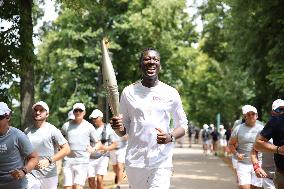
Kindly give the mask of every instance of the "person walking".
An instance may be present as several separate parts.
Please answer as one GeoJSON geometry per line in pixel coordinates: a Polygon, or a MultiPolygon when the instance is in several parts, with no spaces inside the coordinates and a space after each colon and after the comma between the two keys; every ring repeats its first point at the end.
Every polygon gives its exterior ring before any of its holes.
{"type": "Polygon", "coordinates": [[[259,135],[256,140],[255,146],[254,146],[257,151],[264,152],[274,153],[274,159],[276,167],[276,169],[274,177],[274,183],[276,188],[279,189],[283,189],[284,187],[284,100],[280,99],[278,99],[273,102],[272,107],[272,115],[268,122],[266,124],[264,128],[259,135]],[[273,144],[269,143],[269,139],[273,139],[273,144]]]}
{"type": "Polygon", "coordinates": [[[34,150],[27,136],[23,132],[16,128],[9,125],[9,121],[11,120],[11,111],[5,102],[0,102],[0,189],[27,189],[27,180],[26,175],[34,169],[38,162],[38,154],[34,150]]]}
{"type": "Polygon", "coordinates": [[[229,141],[229,146],[231,151],[236,157],[238,161],[236,170],[237,172],[239,188],[242,189],[253,189],[262,186],[262,179],[257,177],[253,169],[253,165],[250,159],[250,154],[253,148],[253,145],[257,135],[263,129],[263,125],[257,123],[257,109],[251,105],[247,105],[243,110],[245,117],[245,123],[242,124],[235,127],[232,133],[231,137],[229,141]]]}
{"type": "Polygon", "coordinates": [[[69,145],[58,128],[46,121],[49,115],[49,108],[47,104],[43,101],[39,101],[32,106],[34,124],[26,128],[25,132],[32,144],[34,148],[38,153],[40,159],[38,164],[35,169],[30,172],[32,173],[27,175],[28,179],[28,189],[57,189],[58,185],[58,179],[57,172],[56,161],[60,160],[70,153],[70,149],[69,145]]]}
{"type": "Polygon", "coordinates": [[[204,128],[200,131],[201,135],[202,142],[203,146],[202,145],[203,149],[203,153],[206,155],[208,155],[209,151],[208,152],[209,148],[209,144],[210,136],[211,134],[209,130],[209,126],[206,124],[204,124],[203,127],[204,128]]]}
{"type": "Polygon", "coordinates": [[[99,109],[95,109],[91,114],[89,117],[96,130],[97,136],[99,140],[100,140],[102,144],[98,150],[91,154],[91,155],[88,167],[88,179],[89,187],[92,189],[103,189],[104,187],[104,177],[107,173],[107,170],[109,162],[110,153],[111,151],[116,149],[117,146],[116,139],[114,131],[109,124],[105,124],[103,121],[103,114],[99,109]]]}
{"type": "Polygon", "coordinates": [[[176,89],[162,82],[158,78],[159,72],[161,68],[160,55],[158,51],[152,48],[147,48],[141,52],[139,67],[142,74],[142,79],[126,87],[122,93],[120,103],[120,116],[114,116],[111,121],[112,127],[119,136],[124,136],[127,132],[128,136],[128,143],[126,157],[126,172],[130,188],[141,189],[157,188],[166,189],[170,188],[170,178],[172,174],[172,160],[174,143],[175,139],[181,138],[185,133],[188,123],[179,94],[176,89]],[[170,121],[170,115],[172,115],[174,127],[171,132],[170,121]]]}
{"type": "Polygon", "coordinates": [[[78,189],[82,189],[85,184],[87,177],[88,167],[91,151],[89,150],[90,146],[90,142],[94,142],[96,144],[94,148],[99,150],[100,143],[96,134],[96,131],[92,125],[92,124],[85,120],[84,117],[86,113],[85,105],[82,103],[75,103],[73,106],[73,111],[75,118],[65,123],[62,127],[62,133],[65,137],[70,145],[71,153],[64,157],[63,168],[64,181],[63,183],[64,189],[70,189],[74,188],[78,189]]]}
{"type": "Polygon", "coordinates": [[[219,142],[221,150],[224,156],[227,156],[227,150],[228,152],[227,147],[227,142],[225,132],[226,134],[226,130],[223,125],[221,125],[219,126],[220,132],[219,130],[220,137],[219,142]]]}

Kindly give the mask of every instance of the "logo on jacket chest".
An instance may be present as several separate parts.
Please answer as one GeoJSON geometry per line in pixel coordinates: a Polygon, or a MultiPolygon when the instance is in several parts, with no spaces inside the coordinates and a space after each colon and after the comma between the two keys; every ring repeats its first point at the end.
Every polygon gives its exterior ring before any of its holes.
{"type": "Polygon", "coordinates": [[[152,99],[153,101],[160,102],[165,101],[165,97],[153,96],[152,99]]]}

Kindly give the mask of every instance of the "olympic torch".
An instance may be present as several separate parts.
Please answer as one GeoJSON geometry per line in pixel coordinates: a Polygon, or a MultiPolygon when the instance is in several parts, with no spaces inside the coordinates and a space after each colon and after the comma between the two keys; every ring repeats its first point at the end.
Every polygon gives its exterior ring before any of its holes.
{"type": "Polygon", "coordinates": [[[108,51],[107,46],[108,46],[108,42],[107,39],[104,38],[102,41],[101,45],[102,51],[102,70],[104,87],[105,87],[107,93],[108,101],[110,108],[113,114],[113,115],[118,116],[119,114],[119,95],[116,77],[115,74],[108,51]]]}

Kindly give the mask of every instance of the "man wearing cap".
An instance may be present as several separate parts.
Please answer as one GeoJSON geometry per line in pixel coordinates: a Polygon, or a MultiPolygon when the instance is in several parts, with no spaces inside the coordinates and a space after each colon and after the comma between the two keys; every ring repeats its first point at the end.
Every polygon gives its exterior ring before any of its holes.
{"type": "Polygon", "coordinates": [[[66,140],[58,128],[46,121],[49,115],[49,108],[47,104],[43,101],[39,101],[32,106],[33,112],[34,125],[26,128],[25,132],[27,135],[33,146],[38,153],[40,159],[38,164],[34,170],[28,176],[28,188],[33,189],[57,189],[58,181],[57,171],[56,166],[56,161],[60,160],[70,153],[70,149],[69,145],[66,140]]]}
{"type": "Polygon", "coordinates": [[[284,187],[284,102],[282,99],[278,99],[273,102],[272,107],[272,115],[270,119],[265,126],[256,140],[255,146],[254,146],[256,150],[266,152],[274,153],[274,159],[276,167],[276,171],[274,177],[274,183],[276,188],[279,189],[283,189],[284,187]],[[272,137],[273,141],[273,144],[272,144],[268,142],[272,137]]]}
{"type": "Polygon", "coordinates": [[[27,180],[25,175],[31,171],[38,163],[38,155],[34,150],[27,136],[21,131],[16,128],[9,126],[10,117],[11,115],[11,111],[8,107],[6,103],[0,101],[0,189],[23,189],[27,187],[27,180]]]}
{"type": "Polygon", "coordinates": [[[258,117],[256,108],[250,105],[246,105],[243,109],[244,117],[246,122],[242,124],[235,127],[232,133],[231,137],[229,141],[229,146],[230,150],[236,157],[238,161],[236,170],[237,172],[239,188],[242,189],[247,189],[261,187],[262,185],[262,179],[257,177],[255,174],[252,163],[250,160],[250,154],[253,147],[254,142],[257,135],[264,127],[260,124],[256,122],[258,117]]]}
{"type": "Polygon", "coordinates": [[[87,178],[88,166],[91,151],[89,150],[90,146],[90,142],[96,143],[94,150],[99,149],[100,143],[96,134],[96,131],[92,125],[92,124],[85,120],[84,117],[86,113],[85,109],[85,105],[81,103],[75,103],[73,106],[73,112],[75,119],[67,122],[63,125],[62,130],[63,135],[64,135],[69,143],[71,150],[70,154],[64,158],[63,168],[64,180],[64,189],[72,189],[72,187],[78,189],[83,189],[83,187],[87,178]]]}
{"type": "Polygon", "coordinates": [[[70,120],[74,120],[75,118],[73,111],[74,110],[72,110],[68,112],[67,120],[70,121],[70,120]]]}
{"type": "Polygon", "coordinates": [[[93,111],[89,117],[91,121],[91,122],[95,127],[98,139],[100,140],[102,144],[99,149],[95,152],[91,154],[88,170],[88,177],[89,187],[92,189],[103,189],[104,185],[103,180],[105,174],[106,176],[109,160],[109,156],[110,156],[109,152],[115,149],[117,145],[116,140],[114,133],[114,131],[109,124],[105,124],[103,121],[103,113],[98,109],[93,110],[93,111]]]}
{"type": "MultiPolygon", "coordinates": [[[[243,125],[241,124],[245,123],[245,115],[247,111],[248,108],[249,110],[250,106],[251,105],[245,105],[241,107],[242,111],[242,117],[234,122],[232,129],[231,133],[232,131],[233,133],[233,130],[239,125],[243,125]]],[[[236,156],[234,154],[234,152],[231,158],[233,168],[236,174],[236,172],[238,160],[236,156]]],[[[256,119],[256,123],[261,124],[259,125],[264,125],[261,121],[257,120],[256,119]]],[[[238,183],[238,180],[237,181],[238,183]]]]}

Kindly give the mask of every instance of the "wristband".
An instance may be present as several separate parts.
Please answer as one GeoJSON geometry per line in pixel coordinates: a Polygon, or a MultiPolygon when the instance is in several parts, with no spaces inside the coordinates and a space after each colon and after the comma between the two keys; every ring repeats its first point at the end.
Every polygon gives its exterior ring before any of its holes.
{"type": "Polygon", "coordinates": [[[25,167],[21,168],[21,169],[25,175],[29,172],[28,171],[26,167],[25,167]]]}
{"type": "Polygon", "coordinates": [[[276,154],[279,154],[279,148],[281,147],[277,146],[276,150],[276,154]]]}
{"type": "Polygon", "coordinates": [[[255,171],[260,168],[260,167],[259,163],[254,163],[253,166],[254,171],[255,171]]]}

